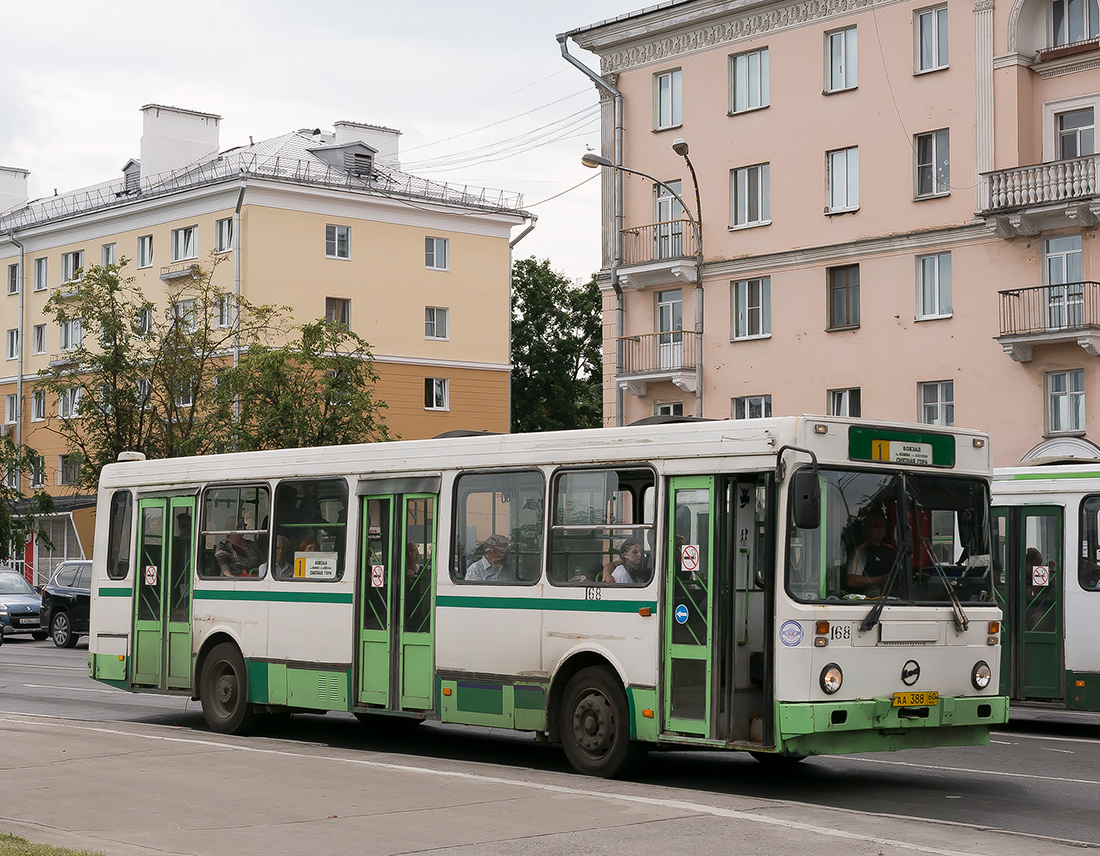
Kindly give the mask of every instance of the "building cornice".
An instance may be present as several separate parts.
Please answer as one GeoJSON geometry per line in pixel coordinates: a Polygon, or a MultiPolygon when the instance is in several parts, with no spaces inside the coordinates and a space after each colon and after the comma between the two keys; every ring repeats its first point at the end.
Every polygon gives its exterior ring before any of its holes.
{"type": "Polygon", "coordinates": [[[493,363],[457,360],[443,360],[402,356],[373,354],[372,358],[375,363],[398,365],[413,365],[421,367],[446,368],[507,372],[511,370],[512,365],[504,363],[493,363]]]}
{"type": "Polygon", "coordinates": [[[828,19],[897,4],[904,0],[799,0],[779,3],[756,0],[700,0],[700,2],[673,6],[667,9],[643,10],[644,14],[614,21],[572,35],[578,45],[601,56],[601,73],[606,75],[672,59],[685,55],[767,35],[779,31],[811,25],[828,19]]]}

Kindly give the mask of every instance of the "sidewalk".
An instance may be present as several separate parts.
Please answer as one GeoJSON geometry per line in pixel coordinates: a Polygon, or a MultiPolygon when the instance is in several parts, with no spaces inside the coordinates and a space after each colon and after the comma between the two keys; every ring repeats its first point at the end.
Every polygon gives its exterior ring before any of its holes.
{"type": "Polygon", "coordinates": [[[293,856],[352,852],[361,854],[454,853],[471,854],[583,854],[587,856],[663,856],[674,853],[736,853],[740,856],[909,856],[1019,856],[1080,854],[1080,847],[964,826],[822,808],[778,800],[592,779],[560,773],[330,746],[271,738],[236,738],[182,729],[131,723],[100,724],[0,713],[4,776],[8,783],[0,810],[0,829],[42,843],[103,851],[114,856],[197,854],[204,856],[293,856]]]}

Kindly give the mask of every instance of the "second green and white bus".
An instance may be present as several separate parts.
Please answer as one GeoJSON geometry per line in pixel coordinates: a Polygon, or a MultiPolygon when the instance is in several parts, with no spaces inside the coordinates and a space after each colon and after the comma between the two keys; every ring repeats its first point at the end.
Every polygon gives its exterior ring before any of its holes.
{"type": "Polygon", "coordinates": [[[1001,613],[992,591],[989,524],[990,451],[984,434],[960,430],[815,417],[683,423],[526,435],[493,435],[111,464],[103,470],[99,488],[89,664],[92,677],[122,689],[199,698],[211,729],[242,733],[261,715],[301,711],[349,711],[369,724],[385,717],[518,729],[562,746],[575,770],[598,776],[625,775],[649,746],[748,750],[761,760],[797,759],[810,755],[988,743],[990,727],[1007,719],[1007,700],[998,693],[1001,613]],[[853,559],[872,517],[885,518],[890,564],[876,587],[855,589],[853,559]],[[617,566],[630,541],[639,548],[629,572],[617,566]]]}

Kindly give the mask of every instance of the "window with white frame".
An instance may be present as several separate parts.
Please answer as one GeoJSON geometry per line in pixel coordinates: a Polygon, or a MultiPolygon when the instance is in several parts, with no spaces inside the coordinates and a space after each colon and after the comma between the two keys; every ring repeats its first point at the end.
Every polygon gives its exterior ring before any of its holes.
{"type": "Polygon", "coordinates": [[[141,335],[147,335],[152,332],[153,320],[153,315],[151,307],[143,307],[137,310],[137,315],[136,322],[137,332],[141,335]]]}
{"type": "Polygon", "coordinates": [[[1054,0],[1051,4],[1052,46],[1061,46],[1095,38],[1100,34],[1100,16],[1096,0],[1054,0]]]}
{"type": "Polygon", "coordinates": [[[32,354],[38,355],[46,353],[47,343],[47,332],[46,334],[47,324],[41,324],[33,325],[32,330],[32,354]]]}
{"type": "Polygon", "coordinates": [[[772,414],[771,395],[755,395],[735,398],[732,403],[733,418],[739,420],[769,418],[772,414]]]}
{"type": "Polygon", "coordinates": [[[1078,234],[1043,239],[1044,268],[1043,273],[1046,309],[1045,322],[1048,329],[1078,328],[1084,324],[1084,285],[1082,235],[1078,234]]]}
{"type": "Polygon", "coordinates": [[[449,243],[448,239],[432,237],[425,237],[425,264],[428,269],[441,270],[447,270],[449,263],[448,257],[449,243]]]}
{"type": "Polygon", "coordinates": [[[330,323],[350,326],[350,299],[326,297],[326,320],[330,323]]]}
{"type": "Polygon", "coordinates": [[[449,338],[448,318],[449,312],[447,308],[439,307],[425,307],[425,337],[429,339],[440,339],[445,340],[449,338]]]}
{"type": "Polygon", "coordinates": [[[327,258],[350,259],[350,226],[326,225],[326,254],[327,258]]]}
{"type": "Polygon", "coordinates": [[[7,293],[11,295],[19,294],[20,281],[19,268],[19,264],[13,264],[8,266],[7,293]]]}
{"type": "Polygon", "coordinates": [[[928,425],[950,426],[954,425],[953,381],[938,381],[918,384],[918,390],[920,410],[920,422],[928,425]]]}
{"type": "Polygon", "coordinates": [[[149,404],[151,392],[151,386],[149,378],[139,378],[136,382],[135,396],[137,405],[142,410],[146,409],[149,404]]]}
{"type": "Polygon", "coordinates": [[[106,243],[101,246],[101,265],[105,267],[117,263],[117,245],[114,243],[106,243]]]}
{"type": "Polygon", "coordinates": [[[674,69],[655,74],[653,78],[654,82],[654,128],[658,130],[680,126],[682,121],[681,69],[674,69]]]}
{"type": "Polygon", "coordinates": [[[46,420],[46,395],[45,390],[34,390],[32,394],[31,422],[38,422],[46,420]]]}
{"type": "Polygon", "coordinates": [[[137,268],[144,268],[151,267],[153,263],[153,239],[152,235],[146,235],[137,238],[137,268]]]}
{"type": "Polygon", "coordinates": [[[948,64],[948,6],[944,5],[916,11],[915,15],[916,23],[915,30],[917,42],[916,47],[916,70],[922,72],[946,68],[948,64]]]}
{"type": "Polygon", "coordinates": [[[198,320],[197,299],[193,298],[176,300],[173,304],[173,315],[179,328],[187,332],[195,332],[198,328],[198,320]]]}
{"type": "Polygon", "coordinates": [[[861,391],[859,387],[853,388],[833,389],[828,391],[828,415],[833,416],[857,418],[861,416],[861,391]]]}
{"type": "Polygon", "coordinates": [[[856,26],[830,32],[825,34],[825,92],[833,92],[856,88],[858,79],[856,26]]]}
{"type": "Polygon", "coordinates": [[[225,218],[215,221],[215,252],[220,253],[231,251],[233,248],[233,218],[225,218]]]}
{"type": "Polygon", "coordinates": [[[57,484],[60,486],[73,485],[79,481],[80,471],[80,456],[72,453],[58,456],[57,484]]]}
{"type": "Polygon", "coordinates": [[[671,180],[654,185],[654,259],[669,259],[683,257],[683,210],[678,197],[681,193],[681,180],[671,180]]]}
{"type": "Polygon", "coordinates": [[[1047,434],[1072,433],[1080,433],[1085,431],[1085,402],[1084,373],[1083,369],[1065,371],[1046,373],[1047,414],[1047,434]]]}
{"type": "Polygon", "coordinates": [[[769,53],[767,47],[731,56],[730,61],[730,113],[738,113],[770,106],[769,81],[769,53]]]}
{"type": "Polygon", "coordinates": [[[731,170],[731,227],[735,228],[739,227],[765,225],[771,222],[770,213],[770,164],[765,163],[731,170]]]}
{"type": "Polygon", "coordinates": [[[770,336],[771,312],[770,277],[757,278],[732,282],[731,304],[733,316],[731,324],[732,332],[731,339],[744,339],[770,336]]]}
{"type": "Polygon", "coordinates": [[[915,195],[919,197],[940,196],[950,194],[950,162],[949,129],[942,129],[936,131],[914,135],[915,166],[915,195]]]}
{"type": "Polygon", "coordinates": [[[425,410],[437,410],[444,411],[449,410],[449,379],[428,377],[424,383],[425,410]]]}
{"type": "Polygon", "coordinates": [[[859,208],[858,147],[850,147],[844,149],[834,150],[827,153],[827,213],[851,211],[859,208]]]}
{"type": "Polygon", "coordinates": [[[62,254],[62,283],[68,283],[77,279],[83,267],[84,263],[83,259],[84,255],[83,250],[78,250],[62,254]]]}
{"type": "Polygon", "coordinates": [[[34,291],[41,291],[46,290],[48,286],[48,258],[39,258],[34,260],[34,291]]]}
{"type": "Polygon", "coordinates": [[[79,407],[83,392],[82,387],[73,386],[62,390],[58,400],[58,417],[67,419],[77,417],[79,412],[79,407]]]}
{"type": "Polygon", "coordinates": [[[924,320],[950,317],[952,313],[951,272],[951,252],[919,256],[916,260],[917,290],[917,305],[916,316],[917,320],[924,320]]]}
{"type": "Polygon", "coordinates": [[[19,337],[17,328],[7,329],[6,340],[6,360],[12,360],[17,359],[19,354],[19,337]]]}
{"type": "Polygon", "coordinates": [[[683,402],[667,402],[665,403],[658,403],[655,407],[655,415],[662,416],[684,416],[683,402]]]}
{"type": "Polygon", "coordinates": [[[1070,159],[1095,154],[1095,132],[1094,109],[1090,107],[1056,114],[1057,132],[1057,150],[1059,159],[1070,159]]]}
{"type": "Polygon", "coordinates": [[[19,468],[15,462],[11,462],[8,466],[5,476],[5,484],[9,489],[19,489],[20,473],[19,468]]]}
{"type": "Polygon", "coordinates": [[[171,230],[171,261],[176,261],[197,258],[197,226],[192,226],[171,230]]]}
{"type": "Polygon", "coordinates": [[[30,486],[33,488],[40,488],[44,486],[45,482],[45,457],[40,455],[36,455],[31,458],[30,486]]]}
{"type": "Polygon", "coordinates": [[[175,378],[172,382],[173,388],[173,400],[176,407],[181,408],[186,408],[191,407],[194,403],[194,396],[196,383],[192,376],[175,378]]]}
{"type": "Polygon", "coordinates": [[[59,347],[61,351],[69,351],[74,350],[80,347],[83,341],[83,332],[81,319],[80,318],[59,322],[59,347]]]}
{"type": "Polygon", "coordinates": [[[227,328],[232,326],[233,322],[233,299],[234,295],[231,293],[222,293],[217,297],[216,314],[216,323],[218,328],[227,328]]]}
{"type": "Polygon", "coordinates": [[[5,410],[5,422],[8,424],[13,424],[18,421],[18,394],[8,394],[5,399],[6,403],[5,410]]]}

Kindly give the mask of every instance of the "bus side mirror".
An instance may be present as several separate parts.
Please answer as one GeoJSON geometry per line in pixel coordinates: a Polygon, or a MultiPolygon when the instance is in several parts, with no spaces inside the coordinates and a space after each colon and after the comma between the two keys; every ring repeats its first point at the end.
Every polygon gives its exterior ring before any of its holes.
{"type": "Polygon", "coordinates": [[[790,490],[793,498],[792,512],[794,525],[800,529],[815,529],[819,528],[821,503],[820,488],[817,473],[813,468],[805,467],[795,472],[791,480],[790,490]]]}

